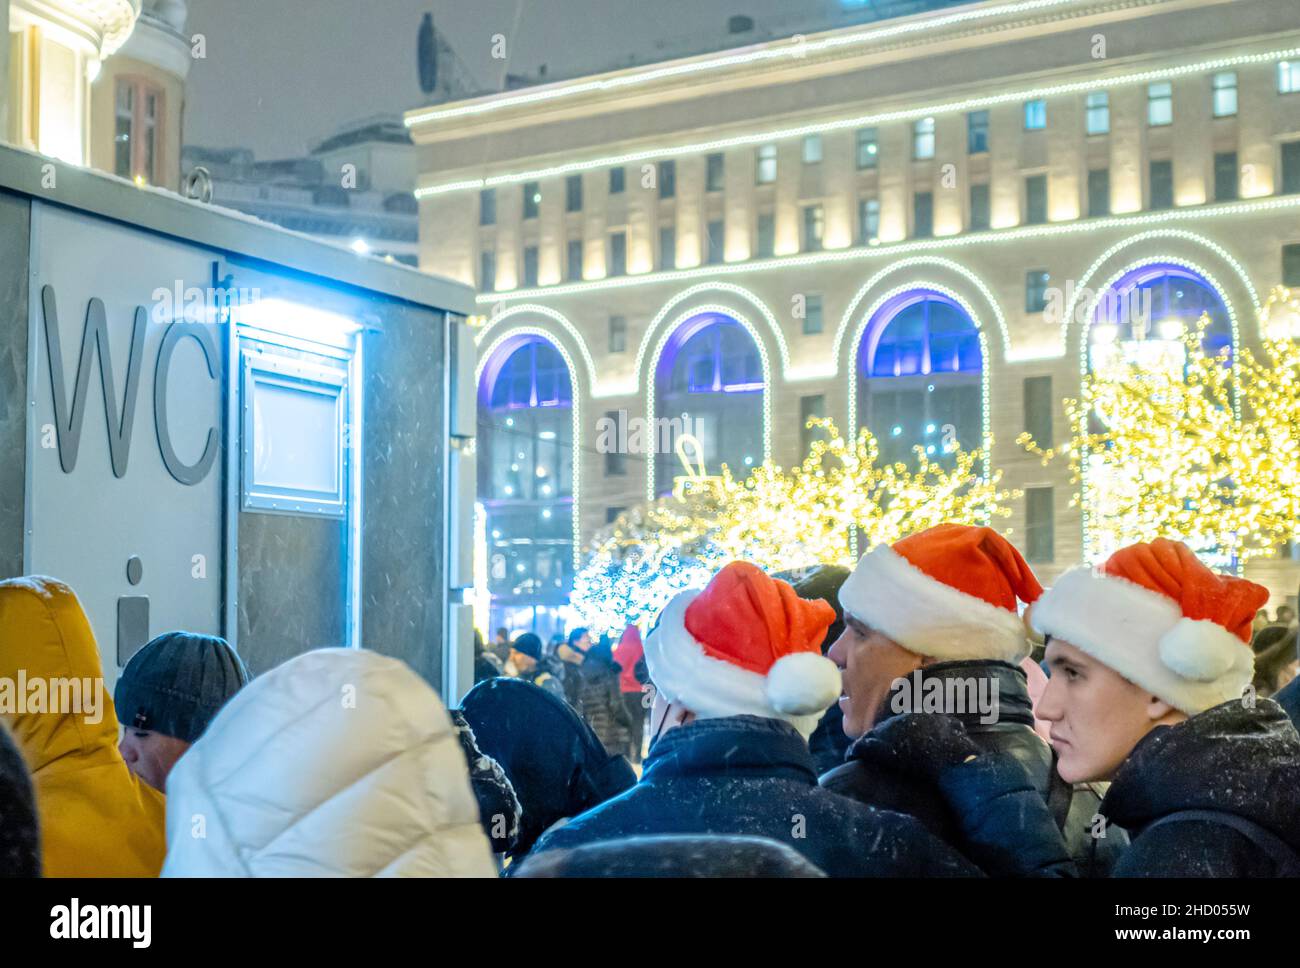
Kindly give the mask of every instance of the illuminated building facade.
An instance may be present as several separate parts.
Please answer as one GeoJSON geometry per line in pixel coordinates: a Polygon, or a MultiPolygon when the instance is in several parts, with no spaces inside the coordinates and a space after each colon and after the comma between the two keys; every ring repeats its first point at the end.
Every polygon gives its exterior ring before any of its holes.
{"type": "MultiPolygon", "coordinates": [[[[621,510],[667,489],[679,457],[602,454],[596,446],[598,419],[608,414],[701,416],[706,463],[797,462],[807,443],[806,417],[826,414],[844,428],[872,427],[889,456],[993,440],[989,461],[1022,496],[1002,524],[1046,582],[1085,556],[1087,524],[1065,466],[1044,467],[1015,442],[1024,431],[1046,446],[1070,436],[1062,400],[1076,396],[1096,343],[1167,340],[1208,310],[1213,343],[1249,347],[1258,341],[1256,313],[1274,285],[1300,285],[1300,7],[1291,0],[991,0],[441,105],[406,115],[420,158],[421,266],[478,288],[480,379],[492,379],[521,339],[547,342],[563,365],[573,404],[555,431],[572,456],[570,539],[582,544],[621,510]]],[[[1285,555],[1248,571],[1273,589],[1275,605],[1296,592],[1297,564],[1285,555]]],[[[480,435],[499,432],[494,411],[481,413],[480,435]]]]}

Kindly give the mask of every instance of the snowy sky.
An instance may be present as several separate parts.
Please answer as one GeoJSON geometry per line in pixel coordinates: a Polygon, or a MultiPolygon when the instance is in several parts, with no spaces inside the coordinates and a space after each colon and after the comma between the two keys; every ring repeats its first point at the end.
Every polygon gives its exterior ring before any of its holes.
{"type": "Polygon", "coordinates": [[[251,147],[259,159],[297,156],[345,122],[375,114],[397,112],[424,104],[416,72],[416,35],[422,15],[430,11],[475,79],[485,88],[499,88],[503,72],[532,74],[544,62],[552,76],[590,70],[654,50],[662,40],[682,42],[706,33],[724,41],[727,18],[745,13],[759,22],[796,23],[786,34],[812,29],[808,24],[839,9],[840,0],[191,0],[187,32],[206,36],[207,58],[195,61],[188,81],[185,142],[209,147],[251,147]],[[491,58],[492,36],[506,36],[508,62],[491,58]]]}

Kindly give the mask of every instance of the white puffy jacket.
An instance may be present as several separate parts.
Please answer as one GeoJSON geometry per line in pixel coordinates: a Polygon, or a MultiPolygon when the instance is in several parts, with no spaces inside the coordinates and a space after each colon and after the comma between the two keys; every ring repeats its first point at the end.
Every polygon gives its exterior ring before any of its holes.
{"type": "Polygon", "coordinates": [[[223,708],[200,739],[178,762],[167,780],[167,855],[161,876],[275,877],[362,876],[496,876],[490,845],[481,828],[465,759],[449,717],[437,694],[403,662],[365,650],[325,649],[305,653],[253,680],[223,708]]]}

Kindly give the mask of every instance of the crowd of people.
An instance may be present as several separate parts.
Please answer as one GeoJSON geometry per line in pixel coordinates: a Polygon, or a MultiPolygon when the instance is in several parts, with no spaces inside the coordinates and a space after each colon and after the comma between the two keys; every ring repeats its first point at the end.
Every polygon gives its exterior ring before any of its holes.
{"type": "Polygon", "coordinates": [[[873,548],[855,565],[776,574],[738,560],[668,602],[645,637],[632,625],[615,642],[580,628],[547,646],[531,631],[475,644],[475,684],[453,709],[404,662],[367,649],[313,649],[255,677],[222,638],[175,631],[156,637],[132,657],[103,703],[69,709],[54,683],[103,682],[98,647],[73,590],[47,577],[0,581],[0,876],[833,876],[1011,877],[1288,876],[1300,874],[1300,704],[1294,615],[1284,605],[1270,622],[1261,585],[1213,571],[1182,543],[1163,539],[1124,547],[1099,566],[1072,568],[1045,590],[1017,550],[992,528],[946,524],[873,548]],[[15,695],[16,683],[46,682],[45,701],[15,695]]]}

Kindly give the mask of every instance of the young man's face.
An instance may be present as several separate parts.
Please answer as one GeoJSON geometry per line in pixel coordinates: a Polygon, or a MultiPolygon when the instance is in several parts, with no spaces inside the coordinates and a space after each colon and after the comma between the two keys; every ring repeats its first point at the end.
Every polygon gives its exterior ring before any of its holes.
{"type": "Polygon", "coordinates": [[[843,672],[843,694],[839,701],[843,714],[843,729],[847,736],[855,738],[863,735],[873,727],[886,707],[891,685],[896,679],[908,676],[922,665],[923,657],[906,649],[882,633],[867,626],[851,614],[846,613],[844,631],[828,651],[828,656],[843,672]]]}
{"type": "Polygon", "coordinates": [[[185,741],[156,732],[126,727],[119,744],[119,750],[130,769],[149,785],[160,791],[164,791],[167,778],[175,764],[191,745],[185,741]]]}
{"type": "Polygon", "coordinates": [[[1066,641],[1050,639],[1044,653],[1051,675],[1034,711],[1037,718],[1050,722],[1051,743],[1058,756],[1058,771],[1062,779],[1070,783],[1109,780],[1139,742],[1155,725],[1186,718],[1179,712],[1066,641]]]}
{"type": "Polygon", "coordinates": [[[537,660],[517,650],[512,649],[510,655],[510,659],[516,670],[522,674],[526,674],[531,672],[537,667],[537,660]]]}

